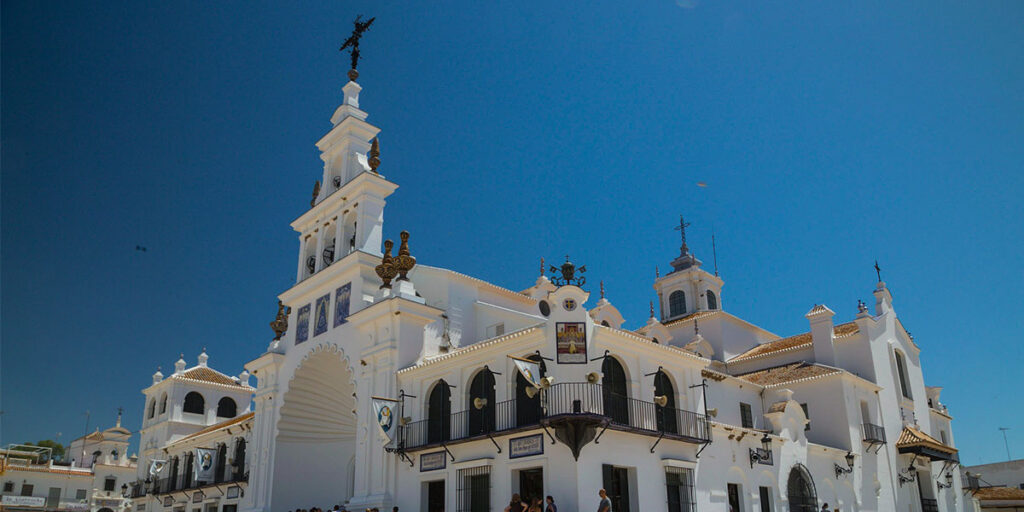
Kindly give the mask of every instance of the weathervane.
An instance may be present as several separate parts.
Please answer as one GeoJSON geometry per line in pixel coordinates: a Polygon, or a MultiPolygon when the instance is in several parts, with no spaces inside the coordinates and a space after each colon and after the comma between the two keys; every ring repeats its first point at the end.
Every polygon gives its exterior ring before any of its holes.
{"type": "Polygon", "coordinates": [[[686,236],[685,229],[690,226],[690,223],[685,223],[682,215],[680,215],[679,225],[674,228],[674,230],[680,231],[682,244],[681,247],[681,254],[685,255],[689,253],[688,247],[686,241],[686,236]]]}
{"type": "Polygon", "coordinates": [[[351,69],[348,73],[349,78],[353,81],[358,77],[357,66],[360,55],[359,45],[359,41],[365,31],[367,31],[375,19],[374,17],[365,22],[361,22],[361,14],[354,20],[354,28],[352,34],[346,40],[338,51],[344,51],[350,48],[351,65],[351,69]]]}

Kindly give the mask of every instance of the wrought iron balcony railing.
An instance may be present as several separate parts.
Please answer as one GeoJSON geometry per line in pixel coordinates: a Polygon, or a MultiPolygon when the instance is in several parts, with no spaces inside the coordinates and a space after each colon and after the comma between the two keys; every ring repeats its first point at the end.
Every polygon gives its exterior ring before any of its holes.
{"type": "Polygon", "coordinates": [[[863,440],[867,442],[876,443],[886,443],[886,439],[884,430],[881,426],[868,423],[863,423],[863,440]]]}
{"type": "Polygon", "coordinates": [[[711,429],[706,415],[670,407],[660,407],[656,404],[608,392],[599,384],[581,383],[554,384],[531,399],[508,400],[478,409],[473,408],[437,418],[416,421],[399,427],[397,445],[399,449],[408,450],[483,437],[494,434],[536,428],[552,418],[576,415],[588,415],[608,418],[610,428],[652,435],[659,435],[699,443],[708,442],[711,438],[711,429]]]}
{"type": "MultiPolygon", "coordinates": [[[[174,478],[167,478],[159,479],[152,483],[152,487],[148,490],[150,494],[164,494],[172,492],[198,489],[219,484],[228,484],[248,481],[248,473],[240,474],[234,474],[234,473],[222,478],[210,482],[204,481],[197,481],[184,475],[180,475],[174,478]]],[[[132,492],[133,498],[137,492],[142,492],[140,495],[145,495],[144,483],[138,491],[133,485],[132,492]]]]}

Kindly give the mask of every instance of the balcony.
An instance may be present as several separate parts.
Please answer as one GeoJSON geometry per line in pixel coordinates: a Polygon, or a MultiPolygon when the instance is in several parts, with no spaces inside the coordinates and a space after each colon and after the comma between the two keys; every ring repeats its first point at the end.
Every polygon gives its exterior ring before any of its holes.
{"type": "Polygon", "coordinates": [[[863,441],[873,444],[886,444],[886,439],[884,429],[880,426],[869,423],[863,423],[863,441]]]}
{"type": "MultiPolygon", "coordinates": [[[[244,474],[235,474],[223,479],[219,479],[215,482],[195,481],[188,477],[192,475],[180,475],[175,478],[165,478],[156,480],[148,493],[156,495],[163,494],[179,491],[188,491],[221,484],[230,484],[248,481],[248,473],[244,474]]],[[[145,490],[144,486],[133,486],[132,491],[132,496],[137,498],[136,494],[145,495],[145,490]]]]}
{"type": "Polygon", "coordinates": [[[586,416],[601,420],[610,429],[701,444],[711,441],[711,428],[706,416],[694,412],[666,407],[659,407],[654,403],[605,392],[600,384],[580,383],[554,384],[530,400],[508,400],[479,409],[471,409],[433,420],[423,420],[412,422],[399,428],[396,448],[406,451],[413,451],[441,445],[487,438],[495,434],[506,434],[539,428],[559,419],[586,416]]]}

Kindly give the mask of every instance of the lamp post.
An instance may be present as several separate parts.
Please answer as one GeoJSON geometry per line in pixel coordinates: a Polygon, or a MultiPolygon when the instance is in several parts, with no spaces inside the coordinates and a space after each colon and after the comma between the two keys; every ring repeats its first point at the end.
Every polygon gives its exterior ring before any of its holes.
{"type": "Polygon", "coordinates": [[[761,440],[762,448],[749,449],[750,465],[752,469],[755,463],[768,464],[768,465],[772,464],[771,439],[768,433],[765,433],[761,440]]]}
{"type": "Polygon", "coordinates": [[[847,464],[846,469],[838,464],[834,463],[834,468],[837,480],[841,475],[852,473],[853,469],[853,465],[855,457],[852,452],[848,452],[844,457],[847,464]]]}

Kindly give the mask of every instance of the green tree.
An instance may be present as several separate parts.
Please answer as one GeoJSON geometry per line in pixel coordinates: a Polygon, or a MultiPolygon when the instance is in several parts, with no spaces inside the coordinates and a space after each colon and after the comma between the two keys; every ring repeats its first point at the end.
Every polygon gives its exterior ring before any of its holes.
{"type": "Polygon", "coordinates": [[[66,450],[64,446],[53,440],[41,440],[36,443],[28,442],[23,444],[27,446],[36,446],[44,448],[51,448],[51,457],[55,460],[62,460],[66,450]]]}

